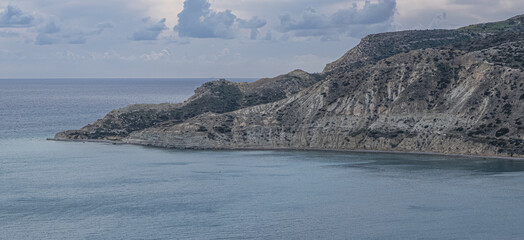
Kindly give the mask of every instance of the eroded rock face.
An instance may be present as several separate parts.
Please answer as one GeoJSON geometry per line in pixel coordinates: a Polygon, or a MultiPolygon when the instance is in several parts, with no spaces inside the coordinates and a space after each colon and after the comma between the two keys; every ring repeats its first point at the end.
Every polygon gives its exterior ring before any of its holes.
{"type": "Polygon", "coordinates": [[[524,156],[523,100],[519,98],[524,92],[524,73],[520,70],[478,61],[476,52],[468,53],[432,49],[415,51],[395,56],[352,72],[330,75],[322,83],[283,100],[268,104],[246,108],[225,114],[203,114],[177,125],[147,129],[133,133],[123,141],[129,143],[168,147],[195,148],[277,148],[346,149],[429,152],[482,155],[524,156]],[[444,60],[451,55],[457,55],[451,60],[444,60]]]}
{"type": "MultiPolygon", "coordinates": [[[[373,35],[363,40],[361,44],[327,67],[323,74],[313,75],[298,71],[272,79],[265,79],[249,84],[235,84],[227,82],[214,82],[197,89],[195,96],[181,105],[144,105],[139,108],[146,115],[136,119],[161,119],[162,112],[169,112],[192,105],[204,107],[205,111],[159,122],[141,129],[127,128],[120,140],[126,143],[165,147],[211,149],[292,149],[372,150],[524,157],[524,34],[522,30],[522,15],[494,25],[487,24],[463,28],[458,30],[414,31],[373,35]],[[211,108],[204,99],[220,91],[211,90],[216,86],[229,89],[224,92],[236,92],[225,100],[225,109],[211,108]],[[398,45],[388,50],[388,43],[392,40],[399,41],[398,45]]],[[[115,131],[116,135],[123,127],[107,127],[108,131],[115,131]]],[[[118,116],[118,112],[107,115],[118,116]]],[[[125,126],[136,126],[127,122],[125,126]]]]}

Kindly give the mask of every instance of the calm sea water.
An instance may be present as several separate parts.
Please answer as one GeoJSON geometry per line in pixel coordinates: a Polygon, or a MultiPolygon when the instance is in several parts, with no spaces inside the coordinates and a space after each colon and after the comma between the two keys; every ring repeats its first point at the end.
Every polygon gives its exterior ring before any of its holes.
{"type": "Polygon", "coordinates": [[[0,80],[0,239],[524,239],[524,161],[456,158],[438,156],[276,151],[187,151],[149,148],[137,146],[84,143],[53,142],[43,140],[58,131],[80,127],[102,117],[110,110],[133,103],[181,102],[198,86],[209,79],[173,79],[151,80],[137,79],[65,80],[0,80]]]}

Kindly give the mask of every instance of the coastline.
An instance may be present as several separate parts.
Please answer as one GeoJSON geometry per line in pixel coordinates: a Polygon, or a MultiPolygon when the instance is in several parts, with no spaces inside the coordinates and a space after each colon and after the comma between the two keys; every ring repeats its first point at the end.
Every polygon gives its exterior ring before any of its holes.
{"type": "Polygon", "coordinates": [[[128,144],[120,141],[103,140],[93,139],[64,139],[50,138],[46,138],[47,141],[51,141],[68,142],[81,142],[86,143],[84,142],[93,143],[100,143],[116,145],[121,145],[128,144]]]}
{"type": "Polygon", "coordinates": [[[93,139],[79,140],[81,139],[66,139],[46,138],[46,140],[50,141],[96,143],[119,145],[131,145],[163,149],[197,150],[222,151],[288,151],[311,152],[322,152],[345,153],[359,153],[380,154],[417,155],[436,156],[455,157],[469,159],[501,160],[507,160],[524,161],[524,157],[499,156],[481,155],[453,154],[449,153],[427,152],[415,152],[395,151],[375,150],[353,149],[352,150],[346,149],[334,149],[312,148],[236,148],[171,148],[148,145],[128,143],[117,141],[93,139]]]}

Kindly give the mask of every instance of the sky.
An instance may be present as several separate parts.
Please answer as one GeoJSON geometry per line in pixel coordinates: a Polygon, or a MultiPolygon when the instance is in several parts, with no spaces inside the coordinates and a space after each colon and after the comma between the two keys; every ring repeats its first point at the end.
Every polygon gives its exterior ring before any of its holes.
{"type": "Polygon", "coordinates": [[[242,78],[270,77],[300,69],[310,72],[321,72],[326,64],[335,60],[357,44],[367,34],[391,31],[418,29],[455,28],[477,23],[503,20],[524,13],[524,1],[520,0],[306,0],[68,0],[0,0],[0,78],[242,78]]]}

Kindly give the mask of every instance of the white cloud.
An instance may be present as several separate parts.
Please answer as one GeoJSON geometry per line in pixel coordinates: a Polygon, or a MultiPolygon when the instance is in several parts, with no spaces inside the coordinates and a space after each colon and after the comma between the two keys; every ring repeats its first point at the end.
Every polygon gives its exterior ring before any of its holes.
{"type": "Polygon", "coordinates": [[[102,52],[103,53],[97,52],[91,52],[87,55],[90,59],[95,60],[120,60],[127,61],[134,60],[137,58],[134,56],[126,56],[121,54],[115,50],[108,50],[110,51],[102,52]]]}
{"type": "Polygon", "coordinates": [[[59,59],[74,60],[82,60],[86,59],[86,56],[81,55],[77,53],[67,50],[65,51],[56,52],[54,55],[59,59]]]}
{"type": "Polygon", "coordinates": [[[141,55],[140,58],[148,61],[152,61],[161,59],[165,58],[169,58],[171,56],[171,52],[167,49],[163,49],[160,51],[151,51],[150,53],[144,54],[141,55]]]}

